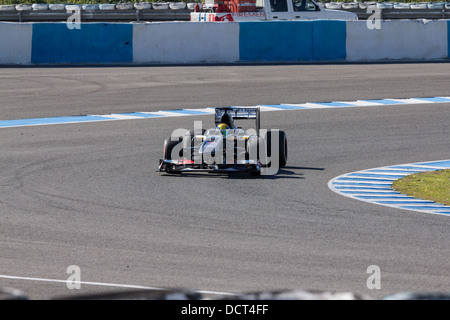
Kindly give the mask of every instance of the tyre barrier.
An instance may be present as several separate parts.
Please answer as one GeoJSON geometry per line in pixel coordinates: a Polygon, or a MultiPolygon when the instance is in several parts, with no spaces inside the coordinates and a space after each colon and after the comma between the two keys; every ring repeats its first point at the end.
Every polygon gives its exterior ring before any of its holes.
{"type": "Polygon", "coordinates": [[[169,3],[165,3],[161,2],[159,3],[154,3],[152,4],[152,8],[155,10],[168,10],[169,8],[169,3]]]}
{"type": "Polygon", "coordinates": [[[100,4],[99,6],[99,10],[110,11],[114,11],[116,9],[116,5],[114,4],[100,4]]]}
{"type": "Polygon", "coordinates": [[[138,3],[134,3],[134,8],[138,10],[148,10],[152,9],[152,4],[148,2],[136,2],[138,3]]]}
{"type": "Polygon", "coordinates": [[[395,4],[391,3],[381,2],[383,3],[378,3],[376,4],[377,8],[382,9],[393,9],[393,5],[395,4]]]}
{"type": "Polygon", "coordinates": [[[44,11],[48,10],[48,4],[32,4],[32,10],[37,11],[44,11]]]}
{"type": "Polygon", "coordinates": [[[325,8],[330,9],[338,10],[342,9],[347,10],[353,10],[362,9],[366,10],[370,6],[376,5],[375,6],[380,9],[396,9],[400,10],[415,9],[427,9],[434,10],[441,9],[450,8],[450,3],[443,2],[417,3],[401,3],[379,2],[327,2],[325,3],[321,3],[325,8]]]}
{"type": "Polygon", "coordinates": [[[397,3],[393,5],[393,8],[396,9],[410,9],[410,3],[397,3]]]}
{"type": "Polygon", "coordinates": [[[0,5],[0,11],[14,11],[16,10],[16,6],[14,5],[0,5]]]}
{"type": "Polygon", "coordinates": [[[342,3],[338,2],[328,2],[330,3],[325,3],[325,8],[330,9],[337,10],[342,9],[342,3]]]}
{"type": "Polygon", "coordinates": [[[49,10],[56,11],[62,10],[60,11],[66,10],[66,5],[62,4],[49,4],[49,10]]]}
{"type": "Polygon", "coordinates": [[[0,300],[29,300],[28,296],[26,295],[21,291],[17,289],[8,287],[0,287],[0,300]]]}
{"type": "Polygon", "coordinates": [[[349,10],[353,9],[357,9],[359,8],[359,4],[357,3],[342,3],[342,9],[349,10]]]}
{"type": "MultiPolygon", "coordinates": [[[[68,296],[58,297],[54,297],[48,300],[220,300],[224,301],[235,300],[268,300],[292,300],[375,300],[450,300],[450,292],[401,292],[388,295],[380,299],[376,299],[368,295],[349,292],[328,291],[314,290],[288,290],[266,291],[232,294],[223,295],[215,299],[207,298],[204,293],[193,290],[181,288],[182,289],[166,289],[150,290],[146,289],[129,291],[114,291],[105,293],[68,296]]],[[[26,294],[19,290],[14,288],[0,288],[0,300],[32,300],[26,294]]]]}
{"type": "Polygon", "coordinates": [[[16,7],[15,7],[17,11],[31,11],[32,9],[32,5],[24,4],[18,4],[20,5],[16,5],[16,7]]]}
{"type": "MultiPolygon", "coordinates": [[[[89,21],[105,21],[109,22],[120,21],[141,21],[138,15],[130,15],[130,11],[137,10],[146,13],[154,12],[159,14],[155,16],[147,15],[147,21],[189,21],[190,17],[190,12],[194,11],[195,6],[198,2],[137,2],[119,3],[121,2],[96,5],[80,5],[82,11],[90,12],[89,21]],[[105,12],[109,15],[104,17],[105,12]]],[[[375,6],[381,10],[384,19],[443,19],[450,18],[450,3],[442,2],[405,3],[387,2],[338,2],[318,2],[319,6],[329,9],[338,10],[349,11],[357,14],[361,21],[368,18],[372,15],[366,11],[370,6],[375,6]]],[[[16,21],[20,22],[29,21],[62,21],[66,19],[65,12],[70,9],[71,4],[44,4],[37,3],[33,4],[0,5],[0,21],[16,21]]]]}
{"type": "MultiPolygon", "coordinates": [[[[381,9],[429,9],[433,10],[440,9],[450,9],[450,3],[444,2],[399,3],[393,2],[318,2],[319,5],[328,9],[342,10],[367,9],[368,6],[375,5],[381,9]]],[[[183,10],[187,8],[192,11],[196,3],[197,2],[130,2],[126,3],[112,3],[96,5],[96,10],[130,10],[134,8],[136,9],[145,10],[155,9],[160,10],[183,10]]],[[[32,4],[0,5],[0,11],[8,11],[35,10],[39,11],[52,10],[65,10],[67,6],[71,6],[71,4],[49,4],[36,3],[32,4]]]]}
{"type": "Polygon", "coordinates": [[[171,2],[170,4],[169,2],[169,8],[172,10],[185,10],[187,8],[187,4],[184,2],[174,2],[176,3],[171,2]]]}
{"type": "Polygon", "coordinates": [[[82,6],[82,10],[88,11],[92,11],[99,10],[99,4],[83,4],[82,6]]]}
{"type": "Polygon", "coordinates": [[[66,5],[65,7],[67,11],[81,10],[82,9],[82,5],[66,5]]]}

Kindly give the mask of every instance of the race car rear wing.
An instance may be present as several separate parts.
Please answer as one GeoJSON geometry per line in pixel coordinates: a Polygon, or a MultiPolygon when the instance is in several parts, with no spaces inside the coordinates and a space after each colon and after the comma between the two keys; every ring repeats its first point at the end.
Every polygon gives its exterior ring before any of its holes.
{"type": "Polygon", "coordinates": [[[222,116],[226,113],[231,116],[234,120],[249,119],[255,119],[256,125],[256,131],[259,135],[260,123],[260,111],[259,107],[219,107],[215,109],[215,124],[218,125],[222,116]]]}

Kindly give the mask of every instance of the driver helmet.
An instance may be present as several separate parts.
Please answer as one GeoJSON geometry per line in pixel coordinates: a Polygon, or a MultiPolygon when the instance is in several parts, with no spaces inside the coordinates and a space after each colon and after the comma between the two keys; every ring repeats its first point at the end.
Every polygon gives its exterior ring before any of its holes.
{"type": "Polygon", "coordinates": [[[226,136],[227,135],[227,131],[231,128],[225,123],[220,123],[217,127],[217,129],[221,131],[222,134],[226,136]]]}
{"type": "Polygon", "coordinates": [[[223,123],[229,126],[229,127],[234,129],[235,127],[233,120],[233,119],[229,114],[225,113],[224,113],[221,118],[219,123],[223,123]]]}

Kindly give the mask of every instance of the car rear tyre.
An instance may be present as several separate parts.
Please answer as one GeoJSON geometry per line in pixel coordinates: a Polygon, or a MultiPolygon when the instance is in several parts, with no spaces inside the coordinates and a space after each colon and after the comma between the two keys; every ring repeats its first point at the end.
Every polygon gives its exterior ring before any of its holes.
{"type": "MultiPolygon", "coordinates": [[[[279,167],[285,167],[287,163],[288,156],[287,139],[286,133],[283,131],[279,131],[278,139],[279,145],[279,167]]],[[[272,131],[268,130],[266,134],[265,138],[267,149],[267,156],[270,157],[272,156],[272,131]]]]}

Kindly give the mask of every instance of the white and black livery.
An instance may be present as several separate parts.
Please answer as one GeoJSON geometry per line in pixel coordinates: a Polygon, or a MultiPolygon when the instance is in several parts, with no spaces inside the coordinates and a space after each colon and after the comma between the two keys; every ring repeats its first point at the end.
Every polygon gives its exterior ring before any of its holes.
{"type": "Polygon", "coordinates": [[[183,129],[177,129],[164,141],[163,154],[157,171],[173,174],[180,174],[184,172],[247,172],[253,176],[277,174],[279,168],[286,166],[287,160],[287,137],[284,131],[274,129],[270,130],[260,129],[260,109],[256,107],[221,107],[215,109],[215,128],[206,130],[194,124],[194,129],[189,130],[183,129]],[[236,126],[235,120],[255,120],[255,127],[246,129],[236,126]]]}

